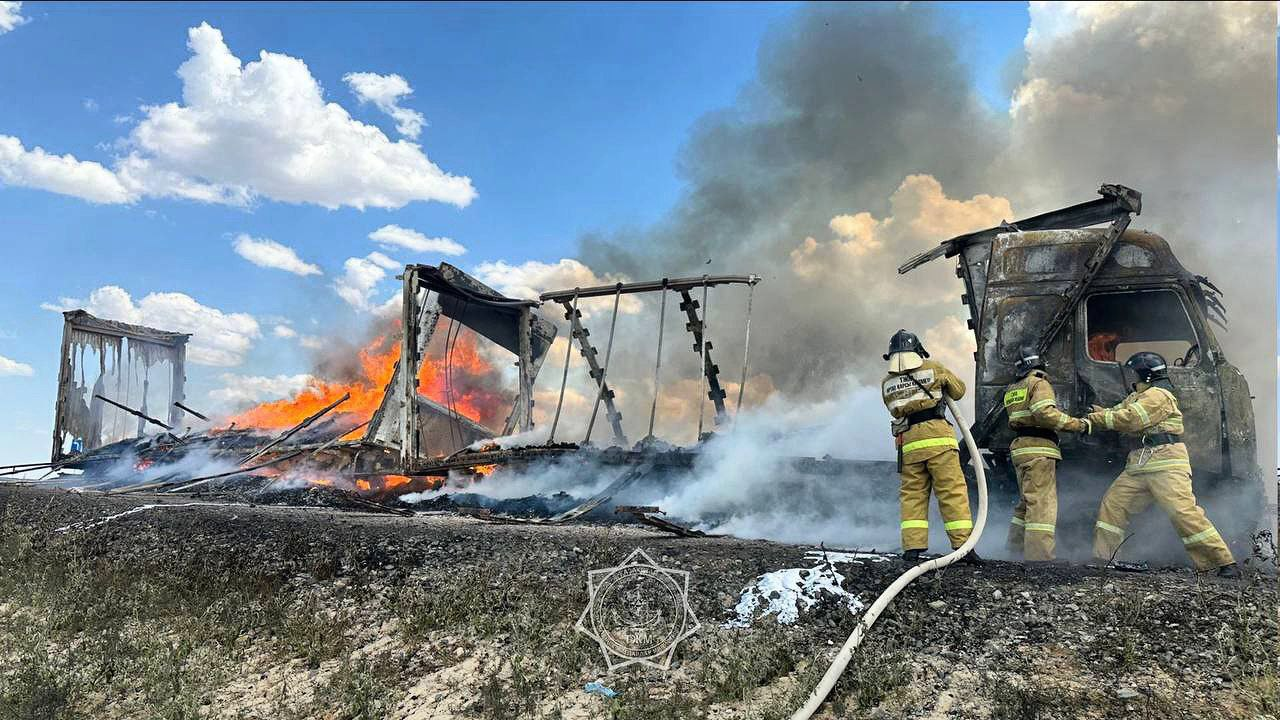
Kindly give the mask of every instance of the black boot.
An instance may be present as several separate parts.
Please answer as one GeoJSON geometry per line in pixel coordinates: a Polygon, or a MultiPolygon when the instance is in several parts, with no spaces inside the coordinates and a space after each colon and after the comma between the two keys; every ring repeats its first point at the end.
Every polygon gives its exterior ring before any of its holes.
{"type": "Polygon", "coordinates": [[[910,564],[914,564],[919,562],[923,551],[922,549],[911,549],[903,551],[902,555],[903,561],[910,564]]]}
{"type": "Polygon", "coordinates": [[[1237,579],[1241,578],[1242,574],[1237,564],[1233,562],[1218,568],[1216,574],[1219,577],[1231,579],[1237,579]]]}
{"type": "Polygon", "coordinates": [[[970,550],[966,555],[961,558],[958,562],[965,564],[976,566],[981,566],[985,561],[977,554],[976,550],[970,550]]]}

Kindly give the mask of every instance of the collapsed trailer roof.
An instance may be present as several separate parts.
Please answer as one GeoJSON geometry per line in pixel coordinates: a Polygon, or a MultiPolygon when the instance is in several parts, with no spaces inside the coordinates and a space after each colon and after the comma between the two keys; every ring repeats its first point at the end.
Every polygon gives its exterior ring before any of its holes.
{"type": "Polygon", "coordinates": [[[418,412],[404,412],[418,406],[417,378],[424,353],[442,315],[457,325],[468,328],[514,354],[519,368],[519,391],[502,430],[503,435],[530,429],[532,424],[533,382],[557,333],[556,326],[537,313],[538,302],[505,297],[455,266],[442,263],[438,266],[416,264],[406,266],[402,276],[401,353],[378,409],[371,420],[364,437],[365,441],[398,448],[405,471],[410,471],[423,461],[429,438],[422,438],[423,424],[418,412]]]}
{"type": "Polygon", "coordinates": [[[128,339],[159,344],[172,347],[183,345],[190,339],[191,334],[160,330],[154,328],[95,317],[83,309],[64,311],[63,316],[67,327],[97,335],[128,339]]]}
{"type": "MultiPolygon", "coordinates": [[[[537,301],[516,299],[503,296],[463,271],[447,263],[442,263],[438,266],[424,265],[411,265],[406,267],[406,273],[413,272],[416,276],[418,287],[436,292],[442,314],[466,326],[514,354],[520,355],[518,320],[527,309],[539,307],[537,301]]],[[[533,355],[541,355],[556,336],[555,326],[542,318],[533,316],[533,355]]]]}

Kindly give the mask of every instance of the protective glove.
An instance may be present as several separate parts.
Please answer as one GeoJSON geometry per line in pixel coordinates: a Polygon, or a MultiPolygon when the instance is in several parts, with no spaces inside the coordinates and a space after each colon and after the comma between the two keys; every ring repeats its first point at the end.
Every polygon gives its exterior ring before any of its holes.
{"type": "Polygon", "coordinates": [[[895,436],[905,433],[909,426],[909,421],[905,418],[895,418],[891,420],[891,433],[895,436]]]}
{"type": "Polygon", "coordinates": [[[1094,404],[1090,406],[1090,412],[1105,412],[1107,408],[1094,404]]]}
{"type": "Polygon", "coordinates": [[[1086,418],[1078,418],[1084,423],[1084,428],[1080,433],[1087,435],[1092,435],[1092,425],[1091,421],[1086,418]]]}

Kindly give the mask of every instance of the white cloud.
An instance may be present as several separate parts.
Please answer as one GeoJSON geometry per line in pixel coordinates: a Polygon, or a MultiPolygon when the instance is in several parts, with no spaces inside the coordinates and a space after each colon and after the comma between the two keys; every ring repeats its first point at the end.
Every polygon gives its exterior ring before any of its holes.
{"type": "MultiPolygon", "coordinates": [[[[503,261],[482,263],[476,267],[474,273],[478,279],[509,297],[535,299],[543,292],[581,287],[595,286],[628,281],[625,277],[607,274],[600,276],[578,260],[566,258],[554,264],[532,261],[513,266],[503,261]]],[[[636,295],[622,295],[619,302],[619,313],[638,314],[643,308],[643,304],[636,295]]]]}
{"type": "Polygon", "coordinates": [[[400,99],[411,95],[413,91],[406,80],[398,74],[382,75],[366,72],[354,72],[346,74],[343,78],[361,103],[371,102],[395,120],[397,133],[416,140],[425,124],[425,117],[419,112],[399,106],[400,99]]]}
{"type": "Polygon", "coordinates": [[[293,338],[297,336],[298,332],[288,325],[279,324],[273,327],[273,336],[280,338],[293,338]]]}
{"type": "Polygon", "coordinates": [[[429,238],[420,232],[392,224],[381,227],[369,234],[368,238],[384,246],[394,246],[407,249],[415,252],[433,252],[454,257],[466,253],[466,248],[452,239],[445,237],[429,238]]]}
{"type": "Polygon", "coordinates": [[[28,364],[18,362],[4,356],[0,355],[0,376],[21,376],[28,377],[34,375],[34,369],[28,364]]]}
{"type": "Polygon", "coordinates": [[[398,262],[376,251],[363,258],[348,258],[344,264],[344,274],[333,283],[332,287],[341,298],[354,308],[367,312],[375,310],[372,299],[375,288],[388,275],[387,271],[402,267],[398,262]]]}
{"type": "Polygon", "coordinates": [[[189,30],[188,45],[194,54],[177,71],[183,82],[183,101],[142,108],[146,116],[129,136],[132,151],[119,171],[145,186],[151,194],[189,196],[186,190],[154,184],[167,173],[178,173],[194,182],[197,199],[241,204],[260,195],[284,202],[312,203],[331,208],[342,206],[396,208],[415,200],[436,200],[465,207],[476,195],[468,178],[449,175],[429,161],[418,145],[404,141],[391,142],[378,128],[354,120],[340,105],[324,101],[323,91],[302,60],[262,50],[258,60],[244,65],[228,48],[220,31],[204,23],[189,30]]]}
{"type": "Polygon", "coordinates": [[[401,316],[402,308],[402,294],[399,290],[391,294],[385,301],[372,309],[373,315],[381,319],[397,319],[401,316]]]}
{"type": "Polygon", "coordinates": [[[20,1],[0,0],[0,35],[13,30],[17,27],[30,21],[29,18],[24,17],[20,13],[23,3],[20,1]]]}
{"type": "Polygon", "coordinates": [[[324,345],[323,339],[317,336],[309,335],[304,335],[299,337],[299,345],[304,348],[314,350],[321,349],[324,345]]]}
{"type": "Polygon", "coordinates": [[[260,267],[278,269],[301,276],[322,274],[318,266],[302,261],[291,247],[266,238],[255,238],[243,233],[234,238],[233,247],[236,253],[250,262],[260,267]]]}
{"type": "Polygon", "coordinates": [[[226,406],[241,406],[294,396],[305,388],[314,379],[310,374],[280,375],[272,377],[229,374],[220,375],[224,386],[209,392],[208,396],[213,400],[226,406]]]}
{"type": "Polygon", "coordinates": [[[112,117],[112,123],[120,125],[127,124],[133,121],[134,119],[132,115],[126,114],[118,114],[112,117]]]}
{"type": "Polygon", "coordinates": [[[401,268],[401,264],[397,261],[379,252],[375,251],[366,256],[368,260],[381,267],[388,270],[401,268]]]}
{"type": "Polygon", "coordinates": [[[28,151],[18,138],[0,134],[0,182],[15,186],[29,187],[72,196],[96,203],[130,203],[138,197],[128,189],[113,172],[96,162],[78,160],[70,154],[60,156],[48,154],[39,146],[28,151]]]}
{"type": "Polygon", "coordinates": [[[99,107],[98,103],[92,98],[85,98],[82,103],[83,108],[87,111],[92,113],[97,111],[99,107]]]}
{"type": "Polygon", "coordinates": [[[469,178],[447,174],[430,161],[419,145],[405,140],[392,142],[379,128],[354,120],[339,104],[325,101],[322,89],[301,59],[262,50],[257,60],[244,65],[228,48],[220,31],[204,22],[187,33],[191,56],[176,72],[183,84],[182,101],[141,107],[143,118],[117,146],[123,154],[109,170],[96,163],[47,156],[41,148],[27,153],[18,139],[0,136],[0,180],[82,197],[97,202],[131,202],[140,197],[172,197],[245,207],[262,198],[291,203],[310,203],[333,209],[343,206],[397,208],[414,201],[438,201],[466,207],[476,194],[469,178]]]}
{"type": "Polygon", "coordinates": [[[117,286],[107,285],[92,291],[87,300],[61,297],[58,302],[41,304],[44,309],[59,312],[80,308],[98,317],[154,327],[159,329],[192,334],[187,351],[187,359],[194,364],[229,367],[240,365],[261,333],[256,319],[246,313],[228,313],[202,304],[184,293],[151,293],[135,302],[128,292],[117,286]]]}

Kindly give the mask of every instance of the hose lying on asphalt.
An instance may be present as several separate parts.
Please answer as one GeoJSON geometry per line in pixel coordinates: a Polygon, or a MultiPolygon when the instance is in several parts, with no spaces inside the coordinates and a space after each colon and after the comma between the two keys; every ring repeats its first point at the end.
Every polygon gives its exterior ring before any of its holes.
{"type": "Polygon", "coordinates": [[[975,547],[985,525],[988,506],[986,481],[982,460],[967,423],[955,403],[944,395],[947,406],[962,432],[975,471],[978,496],[978,505],[976,519],[970,536],[960,547],[941,557],[921,563],[905,571],[875,600],[844,644],[821,680],[809,696],[804,706],[792,714],[792,720],[808,720],[823,702],[849,663],[854,651],[882,612],[906,586],[925,573],[950,565],[963,557],[975,547]]]}

